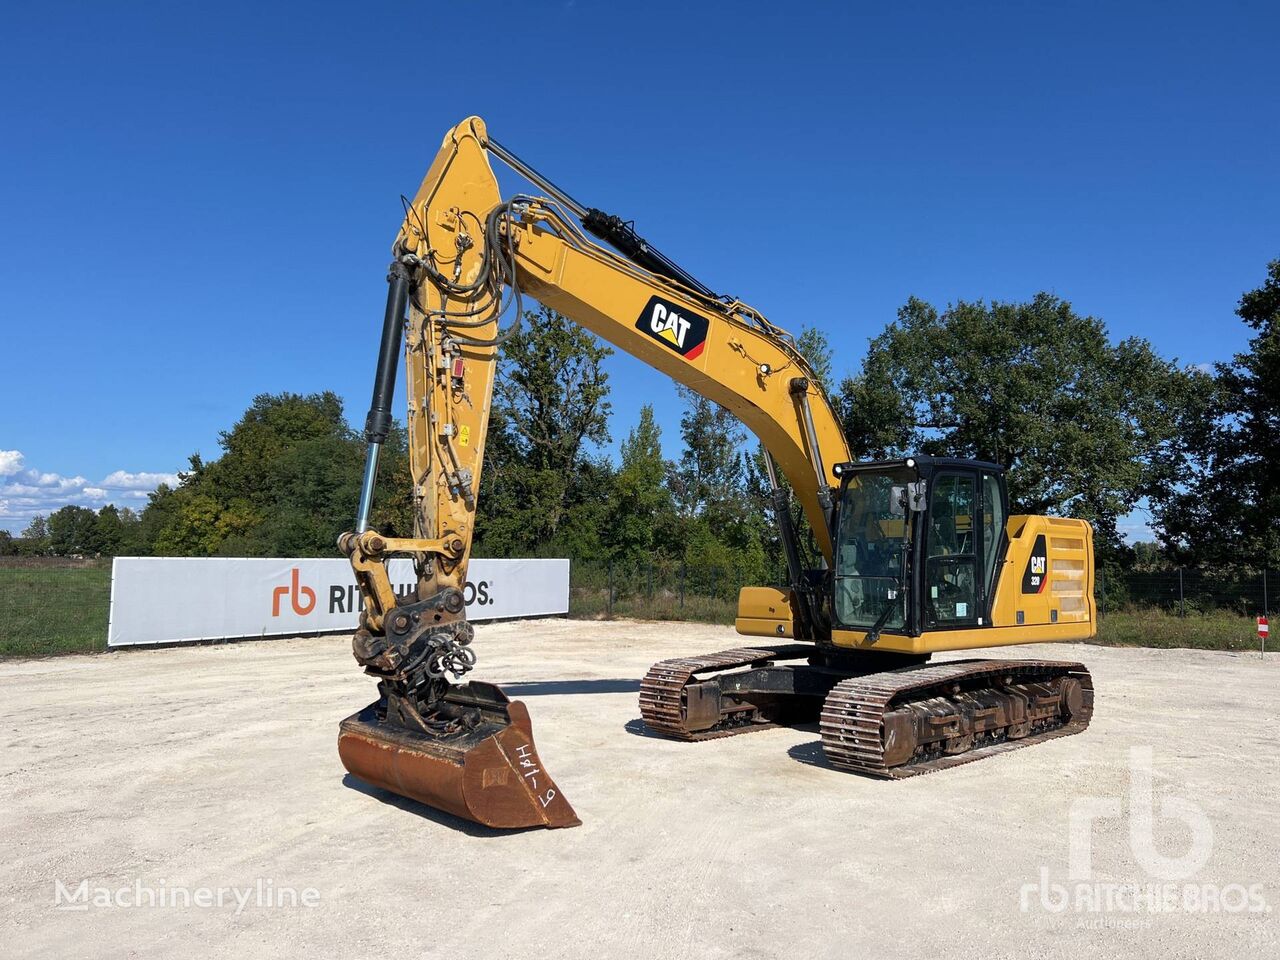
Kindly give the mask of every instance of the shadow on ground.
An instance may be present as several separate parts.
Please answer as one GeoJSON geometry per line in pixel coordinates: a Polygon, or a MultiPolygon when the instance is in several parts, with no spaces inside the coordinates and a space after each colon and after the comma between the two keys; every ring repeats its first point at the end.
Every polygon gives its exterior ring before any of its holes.
{"type": "MultiPolygon", "coordinates": [[[[815,740],[809,742],[798,744],[788,749],[787,754],[793,759],[805,764],[829,770],[842,776],[849,776],[872,781],[882,782],[882,778],[864,772],[837,767],[828,760],[822,747],[821,740],[815,740]]],[[[797,729],[809,729],[808,725],[797,729]]],[[[816,726],[811,729],[816,730],[816,726]]]]}
{"type": "Polygon", "coordinates": [[[460,818],[417,801],[368,784],[348,773],[343,778],[343,785],[382,803],[415,815],[423,819],[461,832],[469,836],[483,838],[501,837],[543,828],[538,826],[518,829],[497,829],[460,818]]]}
{"type": "Polygon", "coordinates": [[[638,692],[640,688],[640,681],[636,679],[611,678],[613,679],[587,679],[552,681],[535,681],[500,685],[502,689],[510,697],[549,695],[605,694],[612,693],[638,692]]]}
{"type": "MultiPolygon", "coordinates": [[[[788,754],[795,759],[818,766],[834,769],[826,760],[821,748],[821,742],[819,740],[789,748],[788,754]]],[[[662,734],[655,733],[646,726],[642,718],[636,718],[624,724],[624,729],[632,735],[656,739],[676,739],[662,734]]],[[[819,728],[817,723],[802,723],[786,724],[789,728],[804,732],[817,733],[819,728]]],[[[773,726],[763,726],[754,728],[744,728],[738,735],[743,736],[780,728],[773,726]]]]}
{"type": "Polygon", "coordinates": [[[786,753],[793,759],[805,764],[831,770],[837,770],[826,757],[822,747],[821,740],[815,740],[791,746],[786,753]]]}
{"type": "Polygon", "coordinates": [[[635,718],[624,724],[624,730],[629,733],[636,736],[652,739],[673,739],[652,731],[646,726],[642,718],[635,718]]]}

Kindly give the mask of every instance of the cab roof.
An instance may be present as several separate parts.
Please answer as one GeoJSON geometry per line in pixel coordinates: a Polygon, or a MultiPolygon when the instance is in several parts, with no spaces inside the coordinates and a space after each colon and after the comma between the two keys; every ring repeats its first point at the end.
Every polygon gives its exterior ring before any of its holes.
{"type": "Polygon", "coordinates": [[[920,455],[906,458],[873,461],[847,462],[833,465],[833,472],[838,476],[858,472],[881,472],[904,469],[915,469],[924,474],[930,474],[949,469],[956,469],[1003,474],[1007,468],[992,462],[974,459],[920,455]]]}

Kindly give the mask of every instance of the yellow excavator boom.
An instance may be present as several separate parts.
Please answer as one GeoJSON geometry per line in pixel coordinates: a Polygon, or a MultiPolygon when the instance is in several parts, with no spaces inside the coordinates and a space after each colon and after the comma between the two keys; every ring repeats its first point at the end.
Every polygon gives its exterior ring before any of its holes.
{"type": "MultiPolygon", "coordinates": [[[[463,594],[472,546],[498,349],[524,321],[521,298],[526,294],[734,414],[762,442],[789,571],[788,589],[743,588],[738,623],[740,633],[804,641],[810,645],[743,649],[656,665],[642,686],[641,709],[650,728],[685,740],[723,735],[785,721],[858,679],[892,667],[920,666],[932,651],[1076,637],[1092,629],[1092,571],[1087,524],[1056,532],[1055,543],[1081,543],[1039,602],[1017,594],[999,567],[1022,560],[1014,535],[1046,518],[1007,518],[1001,468],[972,461],[905,460],[859,474],[828,396],[790,334],[738,299],[718,295],[638,236],[628,222],[577,202],[492,139],[481,119],[472,116],[449,131],[405,215],[393,246],[380,352],[366,434],[368,453],[355,529],[338,540],[354,569],[364,608],[352,648],[358,662],[379,681],[379,700],[342,723],[338,749],[349,771],[370,782],[490,826],[572,826],[578,819],[537,756],[527,711],[489,683],[458,683],[476,662],[463,594]],[[398,357],[403,347],[414,529],[394,537],[369,527],[380,450],[389,433],[398,357]],[[804,570],[788,504],[793,495],[802,509],[825,568],[804,570]],[[962,521],[953,503],[936,515],[950,518],[944,557],[929,492],[936,477],[939,489],[969,490],[962,521]],[[536,192],[503,198],[490,162],[495,156],[532,182],[536,192]],[[385,565],[394,554],[414,559],[417,589],[397,597],[385,565]],[[907,579],[927,576],[933,597],[907,605],[907,579]],[[839,525],[840,497],[856,523],[839,525]],[[799,657],[807,663],[783,668],[776,663],[799,657]]],[[[987,699],[978,735],[1027,740],[1088,721],[1078,664],[1023,671],[1004,669],[1002,692],[990,693],[992,668],[976,667],[936,682],[911,675],[896,710],[887,700],[876,720],[831,716],[833,762],[885,776],[901,776],[939,751],[976,756],[973,709],[958,706],[944,723],[913,704],[970,687],[987,699]],[[876,724],[894,739],[874,762],[836,742],[876,724]]]]}

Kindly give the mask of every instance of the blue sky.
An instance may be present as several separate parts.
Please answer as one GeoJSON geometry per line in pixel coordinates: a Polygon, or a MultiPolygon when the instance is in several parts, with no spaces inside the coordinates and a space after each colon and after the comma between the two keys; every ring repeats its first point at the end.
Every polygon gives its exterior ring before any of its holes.
{"type": "MultiPolygon", "coordinates": [[[[1279,253],[1277,10],[1273,3],[827,4],[541,2],[168,3],[9,4],[0,34],[0,320],[6,361],[0,398],[0,525],[20,530],[30,512],[67,502],[141,504],[153,483],[183,467],[190,452],[217,455],[216,439],[258,392],[337,390],[358,424],[368,404],[389,246],[400,221],[399,194],[413,192],[448,126],[475,112],[495,136],[584,202],[636,219],[639,231],[715,288],[741,296],[786,328],[818,325],[837,347],[837,371],[855,370],[867,344],[911,294],[941,305],[957,299],[1021,299],[1049,289],[1107,322],[1114,337],[1140,335],[1185,364],[1224,360],[1247,340],[1231,310],[1279,253]]],[[[626,356],[612,359],[615,444],[647,401],[657,404],[670,456],[677,451],[679,406],[669,382],[626,356]]]]}

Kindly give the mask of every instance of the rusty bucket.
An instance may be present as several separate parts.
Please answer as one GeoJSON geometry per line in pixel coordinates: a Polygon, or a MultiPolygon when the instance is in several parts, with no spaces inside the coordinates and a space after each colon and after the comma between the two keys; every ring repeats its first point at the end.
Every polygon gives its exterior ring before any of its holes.
{"type": "Polygon", "coordinates": [[[574,811],[542,765],[534,745],[529,714],[523,702],[509,700],[499,687],[475,681],[452,689],[444,701],[469,713],[470,722],[462,728],[439,736],[413,730],[380,719],[377,702],[340,723],[338,747],[343,765],[352,775],[365,782],[492,828],[569,827],[581,824],[574,811]]]}

